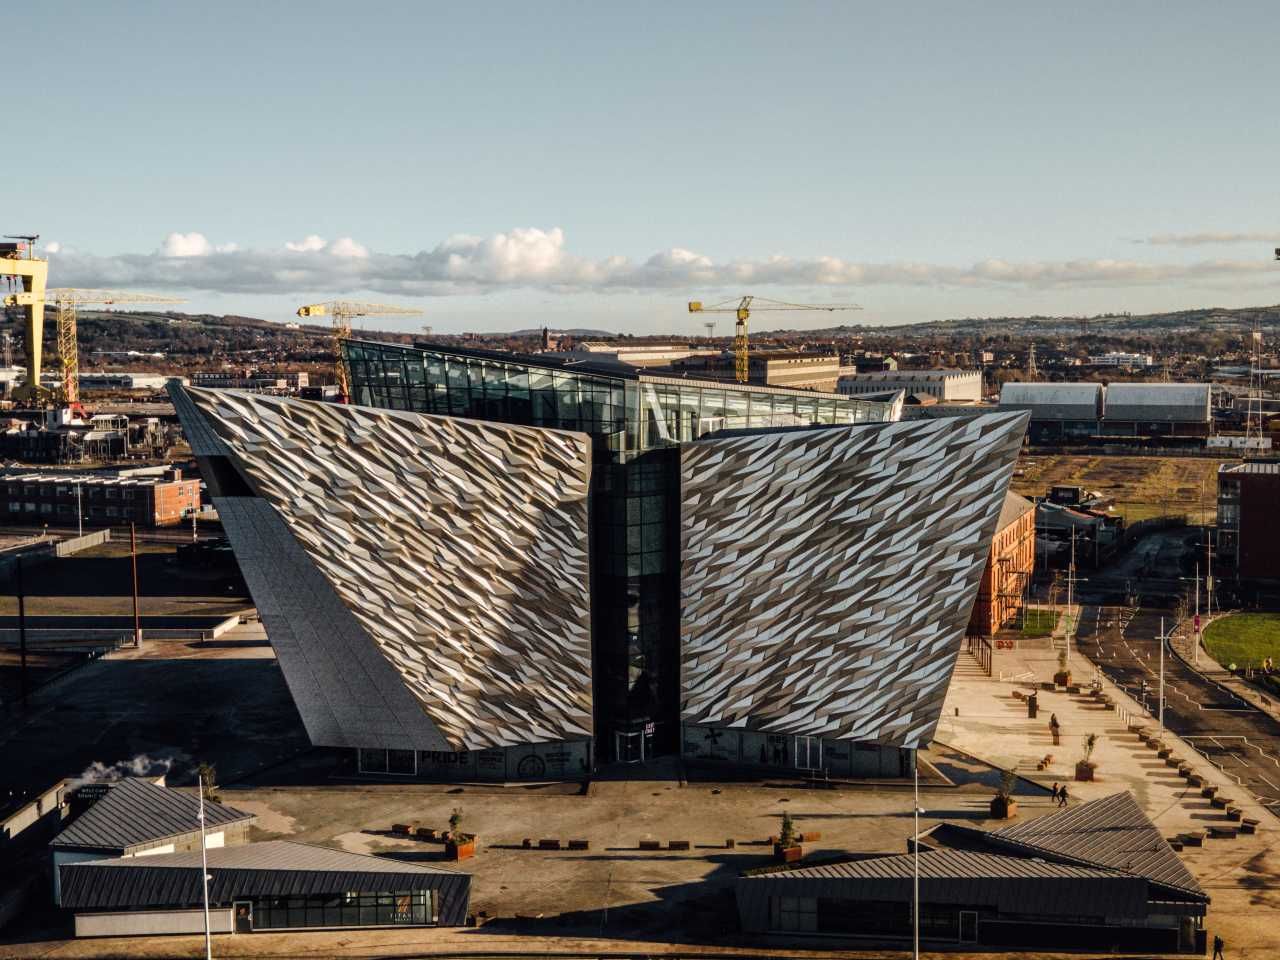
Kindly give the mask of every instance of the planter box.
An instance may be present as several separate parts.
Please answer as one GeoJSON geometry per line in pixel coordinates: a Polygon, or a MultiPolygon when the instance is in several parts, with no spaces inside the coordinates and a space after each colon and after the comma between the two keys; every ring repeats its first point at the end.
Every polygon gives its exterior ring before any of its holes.
{"type": "Polygon", "coordinates": [[[1097,765],[1085,762],[1077,762],[1075,770],[1075,778],[1077,781],[1086,782],[1094,780],[1094,772],[1097,765]]]}
{"type": "Polygon", "coordinates": [[[452,860],[458,861],[468,859],[474,856],[476,843],[475,838],[471,838],[464,840],[452,840],[447,843],[446,848],[447,856],[452,860]]]}
{"type": "Polygon", "coordinates": [[[782,863],[795,863],[800,861],[803,857],[803,848],[799,845],[793,845],[788,847],[784,847],[775,844],[774,851],[775,858],[782,863]]]}
{"type": "Polygon", "coordinates": [[[994,797],[990,804],[990,814],[993,819],[1008,819],[1016,817],[1018,804],[1016,800],[1012,799],[1005,800],[999,797],[994,797]]]}

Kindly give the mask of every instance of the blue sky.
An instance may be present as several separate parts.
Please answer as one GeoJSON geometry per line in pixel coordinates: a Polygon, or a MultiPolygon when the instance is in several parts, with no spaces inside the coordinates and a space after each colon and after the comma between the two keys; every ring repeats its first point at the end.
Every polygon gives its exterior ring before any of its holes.
{"type": "Polygon", "coordinates": [[[683,302],[751,293],[783,299],[862,303],[853,320],[878,323],[1009,313],[1072,313],[1280,301],[1280,266],[1267,263],[1280,238],[1280,121],[1272,69],[1280,8],[1271,3],[878,4],[842,3],[569,4],[261,3],[38,3],[5,18],[10,89],[32,90],[36,111],[27,118],[7,110],[10,183],[1,232],[39,232],[51,246],[51,283],[183,292],[195,309],[286,318],[295,304],[338,294],[421,305],[438,331],[581,325],[636,332],[694,331],[683,302]]]}

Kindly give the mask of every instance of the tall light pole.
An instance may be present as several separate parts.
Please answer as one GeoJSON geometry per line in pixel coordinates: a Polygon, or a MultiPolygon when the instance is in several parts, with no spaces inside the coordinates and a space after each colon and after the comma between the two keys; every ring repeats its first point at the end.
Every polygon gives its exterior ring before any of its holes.
{"type": "Polygon", "coordinates": [[[913,749],[912,759],[913,773],[913,813],[914,823],[913,862],[913,960],[919,960],[920,901],[919,884],[919,859],[920,855],[919,828],[919,822],[920,808],[918,786],[918,752],[913,749]]]}
{"type": "Polygon", "coordinates": [[[77,480],[76,487],[77,511],[78,534],[79,538],[83,536],[83,517],[81,501],[81,484],[77,480]]]}
{"type": "Polygon", "coordinates": [[[205,952],[206,960],[212,960],[211,945],[211,934],[208,884],[209,878],[207,863],[207,854],[205,825],[204,778],[202,773],[198,772],[197,776],[198,782],[199,810],[198,816],[200,827],[201,850],[202,860],[202,881],[205,943],[205,952]]]}

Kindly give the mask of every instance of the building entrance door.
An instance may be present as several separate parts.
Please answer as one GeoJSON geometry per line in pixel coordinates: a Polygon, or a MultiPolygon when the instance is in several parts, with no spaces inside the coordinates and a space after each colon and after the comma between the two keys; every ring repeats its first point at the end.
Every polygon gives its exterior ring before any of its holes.
{"type": "Polygon", "coordinates": [[[248,933],[253,932],[252,917],[252,901],[234,901],[234,921],[236,933],[248,933]]]}
{"type": "Polygon", "coordinates": [[[640,763],[646,759],[646,735],[640,731],[615,731],[615,755],[618,762],[629,763],[640,763]]]}
{"type": "Polygon", "coordinates": [[[977,915],[976,911],[962,911],[959,912],[959,940],[963,943],[975,943],[977,940],[977,915]]]}
{"type": "Polygon", "coordinates": [[[822,751],[820,738],[805,736],[796,736],[794,740],[795,766],[800,769],[816,770],[821,768],[822,762],[822,751]]]}

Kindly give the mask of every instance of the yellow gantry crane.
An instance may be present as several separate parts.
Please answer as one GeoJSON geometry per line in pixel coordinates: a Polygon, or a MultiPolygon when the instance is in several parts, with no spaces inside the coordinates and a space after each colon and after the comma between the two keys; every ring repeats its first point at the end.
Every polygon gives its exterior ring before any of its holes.
{"type": "Polygon", "coordinates": [[[861,306],[849,304],[813,305],[791,303],[748,295],[704,306],[701,301],[688,302],[689,313],[732,313],[736,315],[734,346],[735,378],[737,382],[746,383],[749,379],[749,348],[747,328],[747,321],[752,313],[775,311],[832,311],[861,310],[861,306]]]}
{"type": "Polygon", "coordinates": [[[154,294],[92,289],[55,288],[46,290],[44,299],[57,307],[57,352],[61,365],[60,402],[74,408],[79,408],[77,308],[82,305],[105,305],[145,303],[172,304],[185,303],[184,299],[154,294]]]}
{"type": "Polygon", "coordinates": [[[0,242],[0,278],[5,278],[6,292],[2,301],[3,306],[20,308],[23,314],[24,342],[27,369],[25,383],[14,391],[15,398],[25,400],[41,400],[40,378],[44,312],[48,261],[34,256],[35,246],[38,235],[5,236],[6,242],[0,242]]]}
{"type": "Polygon", "coordinates": [[[343,342],[351,337],[353,318],[371,316],[418,316],[423,314],[422,310],[391,305],[372,303],[334,300],[299,307],[295,314],[300,318],[332,317],[334,367],[335,379],[339,389],[339,403],[350,403],[350,376],[343,353],[343,342]]]}

